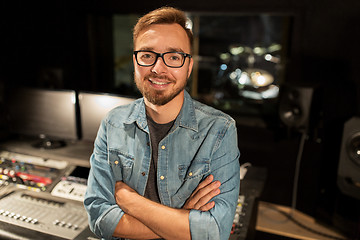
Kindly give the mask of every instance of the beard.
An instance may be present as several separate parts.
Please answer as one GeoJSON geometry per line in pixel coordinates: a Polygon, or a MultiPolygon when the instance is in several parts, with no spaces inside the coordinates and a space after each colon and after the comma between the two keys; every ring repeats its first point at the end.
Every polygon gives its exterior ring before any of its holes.
{"type": "Polygon", "coordinates": [[[176,97],[177,96],[185,89],[187,82],[186,80],[182,85],[178,86],[174,89],[173,88],[169,94],[168,91],[158,90],[152,88],[145,82],[149,81],[149,78],[153,78],[164,79],[172,83],[176,81],[170,79],[165,76],[161,76],[153,73],[147,75],[143,80],[136,76],[134,72],[134,77],[136,85],[139,90],[144,97],[151,103],[158,106],[162,106],[166,104],[176,97]]]}

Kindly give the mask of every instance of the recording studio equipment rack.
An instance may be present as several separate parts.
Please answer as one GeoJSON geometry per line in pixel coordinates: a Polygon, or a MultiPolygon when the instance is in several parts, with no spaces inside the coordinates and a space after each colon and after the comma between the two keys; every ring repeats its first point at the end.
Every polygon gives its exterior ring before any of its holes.
{"type": "Polygon", "coordinates": [[[233,228],[229,240],[250,240],[254,238],[255,234],[256,221],[258,205],[258,199],[261,195],[264,186],[267,173],[266,169],[252,166],[249,167],[244,179],[241,180],[240,185],[240,194],[238,198],[238,202],[236,211],[233,223],[233,228]]]}

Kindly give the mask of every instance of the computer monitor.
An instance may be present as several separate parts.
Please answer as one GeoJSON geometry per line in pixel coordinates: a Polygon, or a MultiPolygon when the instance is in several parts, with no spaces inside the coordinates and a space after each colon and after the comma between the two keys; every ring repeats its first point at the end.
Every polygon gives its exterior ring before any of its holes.
{"type": "Polygon", "coordinates": [[[81,130],[82,140],[90,141],[94,141],[96,137],[98,129],[102,120],[110,110],[120,105],[125,105],[130,103],[135,100],[134,98],[126,97],[119,96],[119,95],[103,93],[79,92],[79,100],[80,116],[81,130]]]}
{"type": "Polygon", "coordinates": [[[76,107],[76,92],[72,90],[54,90],[44,89],[22,88],[10,90],[5,99],[9,118],[10,132],[23,136],[38,137],[40,141],[35,146],[37,147],[52,148],[60,147],[65,145],[66,140],[77,140],[78,138],[77,130],[76,107]]]}

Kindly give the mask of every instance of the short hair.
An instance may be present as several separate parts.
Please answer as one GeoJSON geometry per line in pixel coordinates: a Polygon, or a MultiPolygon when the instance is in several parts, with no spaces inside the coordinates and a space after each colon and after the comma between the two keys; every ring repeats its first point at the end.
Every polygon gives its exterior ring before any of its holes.
{"type": "Polygon", "coordinates": [[[190,45],[190,49],[192,49],[193,39],[193,34],[191,30],[187,26],[187,18],[184,12],[178,9],[171,7],[162,7],[154,10],[141,17],[137,22],[133,29],[133,40],[134,46],[138,36],[141,31],[150,26],[154,24],[171,24],[175,23],[180,25],[185,31],[188,37],[190,45]]]}

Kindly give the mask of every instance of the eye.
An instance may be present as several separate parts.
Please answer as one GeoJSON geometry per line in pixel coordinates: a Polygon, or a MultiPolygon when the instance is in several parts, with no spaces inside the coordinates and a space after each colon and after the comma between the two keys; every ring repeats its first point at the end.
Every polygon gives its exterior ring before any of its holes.
{"type": "Polygon", "coordinates": [[[149,59],[153,58],[153,54],[149,53],[143,53],[141,56],[142,59],[149,59]]]}
{"type": "Polygon", "coordinates": [[[182,55],[178,53],[169,53],[167,57],[168,60],[172,62],[174,62],[181,61],[182,59],[182,55]]]}
{"type": "Polygon", "coordinates": [[[180,58],[178,55],[173,55],[173,57],[172,55],[170,59],[173,61],[177,61],[181,59],[180,58]]]}

